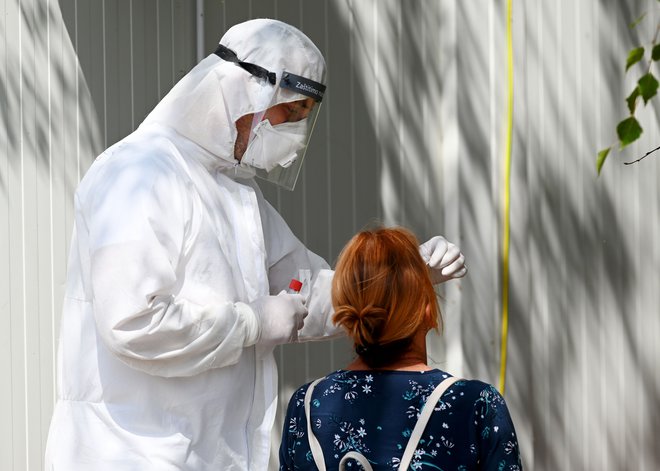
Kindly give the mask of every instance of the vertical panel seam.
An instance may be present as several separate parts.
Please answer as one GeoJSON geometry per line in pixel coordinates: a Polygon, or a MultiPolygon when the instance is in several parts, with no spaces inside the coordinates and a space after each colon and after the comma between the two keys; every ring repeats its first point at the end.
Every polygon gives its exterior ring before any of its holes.
{"type": "MultiPolygon", "coordinates": [[[[332,208],[331,165],[331,157],[330,121],[329,116],[331,116],[330,110],[332,106],[331,102],[324,105],[328,119],[326,119],[326,149],[326,167],[327,197],[328,239],[328,255],[333,256],[332,252],[333,242],[332,219],[332,208]]],[[[324,15],[325,19],[324,36],[324,41],[328,59],[325,66],[330,69],[329,61],[330,57],[329,50],[331,46],[329,41],[328,26],[328,0],[324,1],[324,15]]],[[[335,341],[330,341],[330,348],[331,369],[335,370],[335,341]]]]}
{"type": "MultiPolygon", "coordinates": [[[[23,44],[22,40],[23,6],[22,0],[18,0],[18,4],[19,68],[19,106],[20,136],[20,160],[21,176],[20,180],[21,196],[21,257],[22,271],[21,276],[22,280],[23,322],[23,359],[24,367],[23,376],[25,391],[27,393],[28,384],[27,375],[27,345],[26,306],[26,296],[25,289],[26,283],[25,274],[26,258],[24,238],[25,230],[25,220],[24,155],[24,125],[23,102],[23,82],[24,78],[23,63],[23,44]]],[[[27,404],[24,411],[25,425],[25,434],[26,446],[29,442],[29,432],[28,411],[27,404]]],[[[30,465],[28,461],[29,455],[25,449],[26,464],[30,465]]],[[[15,454],[12,452],[12,462],[15,454]]]]}
{"type": "MultiPolygon", "coordinates": [[[[307,198],[303,197],[301,202],[303,237],[303,242],[306,246],[308,244],[307,217],[307,198]]],[[[304,353],[305,351],[305,375],[306,381],[309,381],[311,376],[310,361],[311,357],[310,352],[310,342],[305,342],[304,353]]],[[[304,23],[303,0],[299,0],[299,13],[300,29],[304,31],[304,23]]],[[[304,165],[302,171],[302,184],[301,193],[306,196],[307,176],[304,165]]],[[[252,4],[250,0],[250,18],[252,18],[252,4]]]]}
{"type": "Polygon", "coordinates": [[[135,130],[135,97],[134,90],[135,86],[134,67],[134,51],[133,18],[134,14],[133,9],[133,0],[130,0],[129,7],[129,24],[130,58],[130,79],[131,101],[131,131],[135,130]]]}
{"type": "Polygon", "coordinates": [[[78,0],[75,0],[74,7],[74,16],[75,44],[76,58],[75,85],[76,107],[76,173],[77,181],[81,181],[80,154],[80,108],[81,106],[79,92],[79,76],[82,71],[80,68],[79,60],[77,55],[78,47],[78,0]]]}
{"type": "Polygon", "coordinates": [[[171,10],[171,17],[170,15],[171,23],[171,32],[170,39],[171,37],[170,46],[170,52],[171,56],[172,70],[171,69],[172,75],[171,79],[172,86],[176,81],[176,72],[175,74],[176,66],[175,54],[174,41],[174,30],[175,32],[174,23],[174,1],[176,0],[171,0],[170,4],[171,10]]]}
{"type": "MultiPolygon", "coordinates": [[[[375,122],[375,135],[377,148],[376,169],[378,189],[376,189],[377,193],[380,197],[378,200],[377,215],[378,219],[382,220],[383,209],[382,198],[382,166],[383,152],[380,137],[379,113],[381,92],[380,88],[381,80],[375,80],[374,116],[376,117],[375,122]]],[[[377,0],[374,4],[373,18],[374,28],[374,43],[375,47],[374,70],[375,77],[380,77],[379,67],[380,51],[378,47],[379,17],[378,3],[377,0]]]]}
{"type": "MultiPolygon", "coordinates": [[[[397,198],[397,210],[395,214],[397,220],[392,222],[407,225],[408,221],[405,212],[406,204],[405,191],[404,193],[406,172],[404,170],[404,158],[403,154],[405,146],[404,137],[404,122],[402,114],[403,110],[403,81],[402,79],[401,66],[397,70],[396,108],[398,147],[397,151],[399,179],[399,198],[397,198]]],[[[403,64],[403,21],[402,16],[401,5],[398,1],[394,7],[397,12],[397,22],[396,26],[397,30],[396,38],[397,42],[397,64],[403,64]]]]}
{"type": "Polygon", "coordinates": [[[162,98],[161,89],[161,78],[160,67],[161,63],[160,56],[160,7],[159,9],[160,2],[156,1],[156,15],[157,19],[156,24],[156,65],[157,71],[156,75],[157,81],[158,98],[159,102],[162,98]]]}
{"type": "MultiPolygon", "coordinates": [[[[12,259],[10,255],[8,258],[8,283],[10,287],[8,291],[8,330],[12,333],[12,292],[11,288],[12,276],[12,259]]],[[[9,349],[9,401],[13,403],[13,372],[14,368],[13,355],[13,350],[10,344],[9,349]]],[[[9,252],[11,252],[11,224],[9,215],[11,211],[9,192],[9,187],[6,191],[7,201],[7,227],[4,229],[7,237],[9,252]]],[[[9,70],[9,55],[6,50],[7,40],[7,29],[2,29],[2,38],[5,42],[5,51],[4,62],[5,70],[9,70]]],[[[10,460],[13,468],[13,460],[14,456],[13,449],[13,432],[10,436],[10,444],[9,448],[11,452],[10,460]]],[[[14,417],[13,406],[9,412],[9,421],[13,429],[14,417]]],[[[9,173],[9,159],[5,159],[4,163],[9,173]]],[[[5,150],[8,151],[11,144],[7,138],[5,150]]],[[[3,13],[7,19],[8,17],[6,3],[3,13]]],[[[9,88],[9,84],[2,84],[6,93],[9,88]]],[[[20,114],[20,101],[19,103],[19,116],[20,114]]],[[[20,53],[20,41],[19,43],[19,55],[20,53]]],[[[19,92],[20,90],[20,79],[19,81],[19,92]]]]}
{"type": "Polygon", "coordinates": [[[102,0],[102,34],[103,64],[103,87],[104,119],[104,127],[103,144],[106,148],[108,144],[107,133],[108,126],[107,115],[107,61],[106,38],[106,13],[105,0],[102,0]]]}
{"type": "MultiPolygon", "coordinates": [[[[350,33],[348,38],[349,42],[349,60],[353,73],[350,74],[349,88],[350,116],[350,132],[351,166],[351,195],[355,200],[356,192],[356,167],[355,144],[355,87],[356,74],[355,59],[355,37],[359,32],[356,23],[353,0],[348,0],[350,14],[349,17],[349,29],[350,33]]],[[[351,205],[351,224],[352,232],[356,232],[356,204],[351,205]]]]}
{"type": "Polygon", "coordinates": [[[47,76],[48,100],[48,150],[49,172],[49,202],[50,268],[50,277],[51,281],[50,285],[51,303],[50,315],[51,321],[51,377],[53,386],[53,394],[51,400],[54,404],[56,387],[55,388],[56,380],[55,369],[57,355],[55,345],[57,344],[55,334],[56,330],[55,291],[54,222],[54,211],[53,202],[54,198],[53,183],[53,163],[52,140],[52,71],[50,22],[51,0],[47,0],[47,15],[46,19],[47,25],[47,65],[48,69],[47,76]]]}

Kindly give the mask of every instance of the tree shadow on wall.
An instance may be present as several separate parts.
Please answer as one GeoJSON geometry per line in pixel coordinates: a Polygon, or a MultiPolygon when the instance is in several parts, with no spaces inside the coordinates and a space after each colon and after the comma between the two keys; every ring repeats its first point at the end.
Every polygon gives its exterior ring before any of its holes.
{"type": "MultiPolygon", "coordinates": [[[[633,434],[623,432],[638,425],[616,424],[608,417],[612,402],[632,406],[626,399],[629,389],[642,388],[640,395],[651,398],[648,409],[657,411],[659,392],[653,379],[655,371],[652,359],[643,357],[635,324],[643,314],[630,315],[640,294],[638,273],[632,262],[636,256],[629,242],[632,236],[623,213],[618,188],[608,188],[613,182],[596,179],[594,156],[602,132],[594,118],[597,112],[604,117],[602,128],[614,130],[618,114],[622,112],[623,52],[603,36],[615,34],[631,47],[637,42],[636,33],[625,26],[636,17],[629,4],[602,2],[610,24],[596,28],[575,23],[574,30],[586,29],[600,39],[592,40],[598,56],[596,70],[575,62],[576,50],[581,44],[569,49],[563,33],[550,21],[544,22],[546,41],[542,43],[535,33],[526,34],[526,57],[542,57],[549,54],[553,44],[563,44],[558,57],[561,63],[543,59],[537,75],[543,78],[546,108],[541,110],[544,116],[530,114],[526,119],[536,124],[516,127],[516,157],[525,161],[514,167],[514,180],[524,181],[527,227],[512,230],[512,251],[514,264],[529,276],[528,280],[517,280],[513,271],[511,281],[509,391],[519,391],[515,396],[516,406],[527,413],[533,429],[534,466],[545,469],[563,469],[567,464],[586,470],[604,458],[609,469],[629,469],[632,460],[626,450],[641,449],[633,434]],[[605,81],[601,96],[589,99],[589,91],[573,85],[580,83],[575,74],[579,66],[587,84],[595,73],[605,81]],[[623,386],[617,379],[620,373],[614,370],[618,357],[636,359],[635,372],[626,372],[627,378],[638,378],[633,385],[623,386]],[[604,440],[590,439],[595,429],[604,440]],[[585,423],[590,419],[597,418],[598,423],[585,423]],[[601,110],[593,110],[598,101],[601,110]]],[[[658,449],[650,440],[642,446],[646,453],[659,461],[658,449]]],[[[528,83],[527,100],[538,100],[537,84],[528,83]]],[[[653,430],[653,417],[640,415],[643,430],[653,430]]],[[[543,11],[542,18],[550,18],[554,11],[543,11]]],[[[616,171],[625,172],[626,168],[617,166],[616,171]]]]}
{"type": "MultiPolygon", "coordinates": [[[[15,168],[20,165],[21,159],[34,163],[38,174],[50,175],[56,192],[63,188],[70,192],[78,183],[78,152],[90,148],[99,149],[97,118],[87,87],[83,73],[79,69],[72,43],[58,3],[37,2],[33,4],[20,3],[21,41],[9,40],[5,47],[7,71],[0,86],[0,98],[6,105],[0,108],[1,127],[5,130],[8,165],[15,168]]],[[[0,177],[0,186],[7,192],[8,178],[4,173],[0,177]]]]}

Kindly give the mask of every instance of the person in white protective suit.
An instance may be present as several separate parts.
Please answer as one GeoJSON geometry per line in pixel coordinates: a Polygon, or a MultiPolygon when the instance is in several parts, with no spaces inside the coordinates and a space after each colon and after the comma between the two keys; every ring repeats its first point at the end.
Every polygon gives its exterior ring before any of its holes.
{"type": "MultiPolygon", "coordinates": [[[[253,177],[262,176],[292,188],[324,90],[325,59],[304,33],[282,22],[262,19],[245,22],[228,29],[217,50],[192,69],[156,107],[135,132],[100,154],[82,180],[75,195],[75,219],[58,354],[58,398],[48,437],[45,466],[48,471],[94,471],[267,470],[271,430],[276,410],[277,376],[272,350],[277,344],[330,337],[340,332],[331,325],[330,283],[333,273],[324,260],[306,249],[262,195],[253,177]],[[285,294],[290,279],[303,274],[307,290],[304,294],[285,294]]],[[[420,248],[440,281],[465,274],[463,256],[456,247],[438,235],[420,248]]]]}

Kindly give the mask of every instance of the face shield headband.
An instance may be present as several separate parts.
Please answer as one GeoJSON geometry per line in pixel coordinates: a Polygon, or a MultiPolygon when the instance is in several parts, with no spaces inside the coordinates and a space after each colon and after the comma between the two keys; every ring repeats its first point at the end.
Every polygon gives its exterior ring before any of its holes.
{"type": "MultiPolygon", "coordinates": [[[[280,83],[280,87],[288,89],[308,97],[312,98],[317,102],[321,103],[326,87],[326,86],[310,79],[303,77],[284,71],[280,83]]],[[[267,80],[272,85],[276,85],[276,74],[258,65],[239,60],[236,53],[232,50],[220,44],[214,52],[217,56],[226,61],[235,63],[254,76],[260,78],[267,80]]]]}
{"type": "MultiPolygon", "coordinates": [[[[279,86],[290,91],[312,99],[316,105],[313,109],[304,119],[293,122],[287,122],[273,126],[266,120],[253,124],[253,133],[248,149],[240,164],[254,168],[258,177],[269,181],[289,190],[293,190],[295,186],[315,123],[326,86],[310,79],[283,70],[280,74],[279,86]]],[[[255,64],[239,60],[235,52],[220,44],[214,53],[223,60],[235,63],[252,75],[262,79],[273,85],[277,83],[277,74],[255,64]]],[[[269,107],[277,104],[274,100],[269,107]]]]}

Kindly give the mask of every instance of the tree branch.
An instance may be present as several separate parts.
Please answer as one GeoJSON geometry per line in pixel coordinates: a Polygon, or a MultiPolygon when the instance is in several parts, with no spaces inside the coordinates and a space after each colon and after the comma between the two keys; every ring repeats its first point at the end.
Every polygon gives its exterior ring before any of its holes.
{"type": "Polygon", "coordinates": [[[636,163],[642,160],[652,153],[657,151],[660,150],[660,146],[648,152],[643,156],[641,157],[636,160],[627,162],[624,162],[624,165],[628,165],[636,163]]]}

